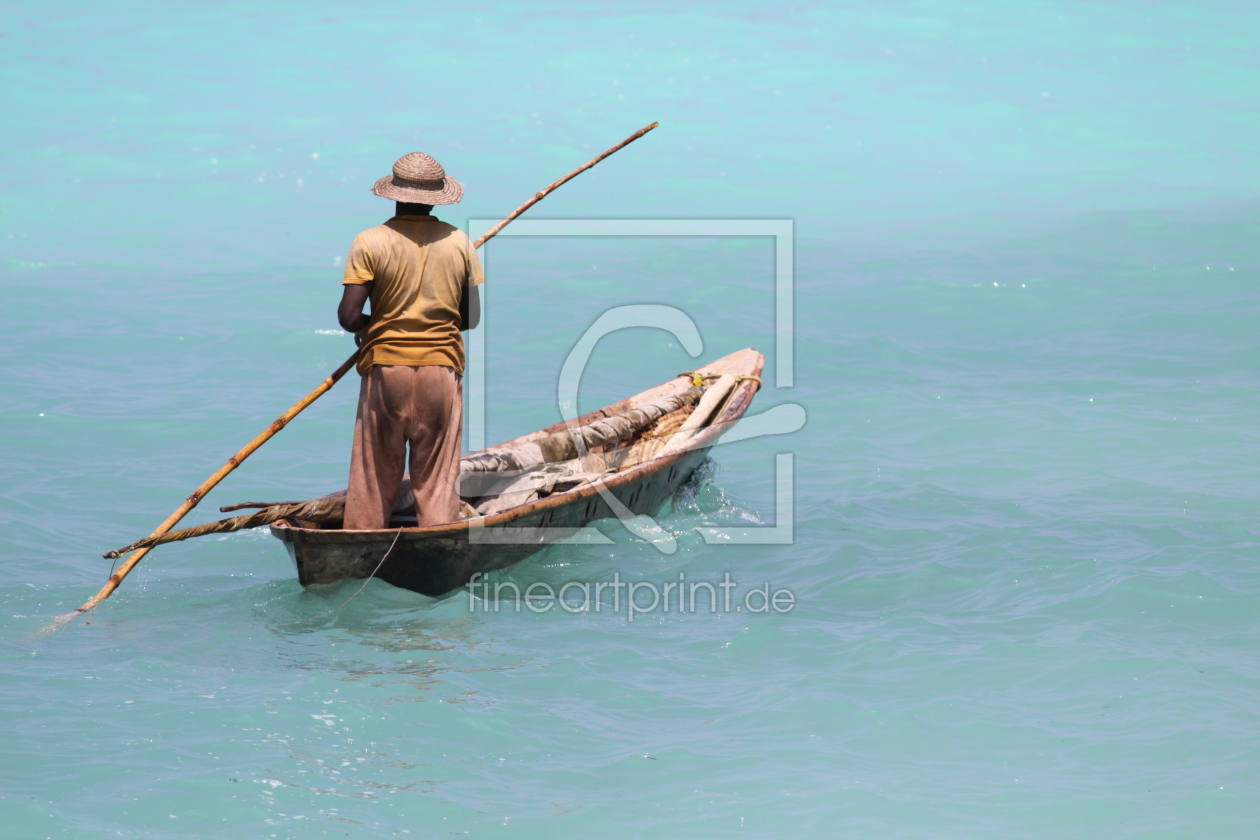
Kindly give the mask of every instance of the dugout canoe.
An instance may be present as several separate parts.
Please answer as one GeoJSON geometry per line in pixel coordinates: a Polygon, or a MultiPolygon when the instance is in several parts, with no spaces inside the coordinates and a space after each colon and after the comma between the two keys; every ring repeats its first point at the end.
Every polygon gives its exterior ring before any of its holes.
{"type": "MultiPolygon", "coordinates": [[[[715,394],[716,412],[675,449],[651,434],[698,408],[681,408],[623,439],[592,448],[585,458],[570,460],[557,477],[557,465],[548,464],[525,475],[504,472],[502,481],[510,492],[486,494],[461,474],[461,492],[469,518],[438,526],[408,527],[406,513],[397,513],[388,530],[344,531],[339,523],[281,519],[270,525],[271,534],[282,541],[296,565],[299,582],[305,587],[375,576],[398,587],[436,597],[466,585],[474,575],[512,566],[594,521],[615,516],[596,484],[601,484],[634,515],[657,512],[707,457],[708,450],[745,413],[760,385],[764,356],[748,347],[695,370],[694,375],[679,375],[653,388],[577,418],[582,428],[673,398],[685,399],[698,380],[712,388],[724,374],[736,379],[727,397],[715,394]],[[522,481],[536,488],[522,494],[522,481]]],[[[563,422],[464,457],[462,463],[479,461],[553,443],[569,433],[563,422]]]]}

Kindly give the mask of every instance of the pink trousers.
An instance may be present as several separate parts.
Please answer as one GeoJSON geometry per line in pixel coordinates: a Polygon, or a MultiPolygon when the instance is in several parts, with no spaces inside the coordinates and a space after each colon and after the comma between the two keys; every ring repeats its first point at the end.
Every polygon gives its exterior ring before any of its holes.
{"type": "Polygon", "coordinates": [[[459,499],[456,488],[462,437],[462,377],[449,367],[378,365],[362,378],[354,435],[344,528],[351,531],[388,528],[390,517],[408,461],[418,524],[425,527],[459,520],[459,499]]]}

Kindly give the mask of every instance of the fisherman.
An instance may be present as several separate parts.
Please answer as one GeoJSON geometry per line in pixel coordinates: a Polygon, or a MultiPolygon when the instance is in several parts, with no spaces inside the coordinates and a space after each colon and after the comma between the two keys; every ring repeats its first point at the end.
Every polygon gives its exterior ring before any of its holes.
{"type": "Polygon", "coordinates": [[[361,382],[343,527],[349,531],[387,528],[405,469],[409,465],[418,526],[436,525],[459,520],[460,500],[456,490],[462,435],[462,377],[465,359],[461,331],[476,328],[481,313],[477,287],[485,278],[473,245],[463,231],[430,215],[434,205],[459,203],[464,190],[432,156],[414,151],[396,161],[392,175],[378,179],[371,192],[396,202],[395,217],[357,235],[347,257],[338,320],[343,329],[353,333],[362,351],[358,363],[361,382]],[[371,301],[371,314],[363,313],[365,302],[371,301]]]}

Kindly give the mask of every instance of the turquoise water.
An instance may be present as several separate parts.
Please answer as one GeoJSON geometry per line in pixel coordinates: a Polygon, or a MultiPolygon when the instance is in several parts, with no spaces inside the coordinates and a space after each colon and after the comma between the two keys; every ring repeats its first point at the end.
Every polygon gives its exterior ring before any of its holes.
{"type": "MultiPolygon", "coordinates": [[[[441,11],[392,5],[224,4],[194,12],[141,4],[7,7],[1,37],[0,227],[4,406],[0,406],[0,640],[0,833],[4,838],[502,836],[540,837],[1251,838],[1260,824],[1257,526],[1260,184],[1256,12],[1247,4],[943,3],[744,4],[512,5],[441,11]],[[535,613],[512,600],[427,599],[375,581],[343,608],[358,584],[302,592],[282,547],[262,531],[159,548],[91,618],[52,635],[40,629],[94,593],[110,570],[100,553],[146,534],[205,477],[351,352],[334,322],[341,258],[354,234],[389,214],[366,189],[404,151],[432,151],[468,189],[446,220],[499,218],[558,175],[653,119],[662,128],[548,198],[534,218],[792,218],[796,233],[795,386],[762,390],[753,411],[795,402],[810,416],[801,432],[727,445],[659,519],[680,543],[670,556],[610,525],[614,545],[559,546],[503,574],[498,583],[719,580],[792,591],[788,612],[535,613]],[[776,522],[775,455],[794,455],[792,545],[707,545],[696,528],[776,522]]],[[[635,302],[675,305],[696,320],[708,358],[756,345],[774,370],[773,251],[768,238],[501,238],[487,247],[486,438],[492,443],[554,422],[557,372],[581,332],[608,308],[635,302]]],[[[214,491],[189,522],[245,499],[299,499],[345,486],[355,390],[338,386],[214,491]]],[[[696,364],[674,339],[646,328],[605,338],[583,379],[582,408],[601,406],[696,364]]]]}

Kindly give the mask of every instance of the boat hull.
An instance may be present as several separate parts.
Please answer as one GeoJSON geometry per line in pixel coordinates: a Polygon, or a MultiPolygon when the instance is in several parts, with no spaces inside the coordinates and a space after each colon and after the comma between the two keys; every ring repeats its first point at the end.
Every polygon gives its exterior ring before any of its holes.
{"type": "MultiPolygon", "coordinates": [[[[375,530],[350,531],[283,519],[271,524],[271,533],[285,543],[297,567],[299,581],[304,587],[375,576],[398,587],[436,597],[464,586],[477,575],[512,566],[557,541],[573,535],[589,523],[616,515],[602,494],[608,492],[633,514],[652,514],[661,508],[707,457],[710,448],[744,414],[758,388],[765,357],[751,348],[733,353],[699,369],[708,375],[730,374],[742,377],[716,417],[678,449],[606,476],[597,483],[583,485],[486,516],[436,526],[375,530]]],[[[577,419],[582,425],[629,410],[642,401],[680,392],[691,386],[690,379],[684,376],[577,419]]],[[[500,445],[507,448],[565,430],[564,422],[500,445]]]]}
{"type": "MultiPolygon", "coordinates": [[[[430,596],[439,596],[466,585],[478,573],[484,574],[519,563],[555,542],[572,535],[591,522],[616,516],[598,492],[590,494],[567,494],[562,503],[521,514],[505,525],[464,528],[454,532],[434,532],[430,529],[407,529],[384,531],[350,531],[297,528],[285,520],[272,524],[272,533],[285,542],[296,565],[299,581],[303,587],[369,577],[379,567],[374,576],[396,586],[430,596]]],[[[685,452],[670,465],[609,489],[613,496],[634,514],[652,514],[671,498],[707,456],[708,449],[685,452]]]]}

